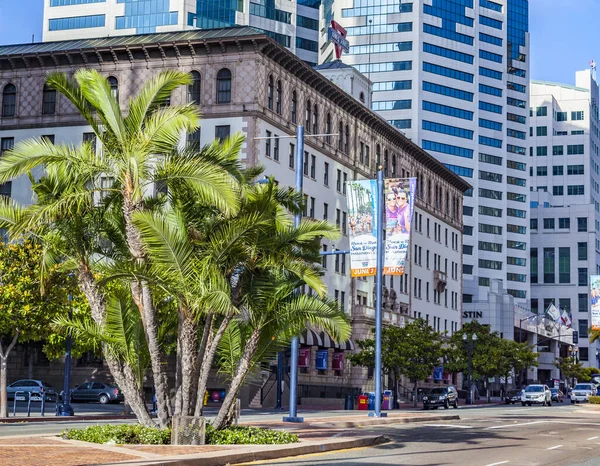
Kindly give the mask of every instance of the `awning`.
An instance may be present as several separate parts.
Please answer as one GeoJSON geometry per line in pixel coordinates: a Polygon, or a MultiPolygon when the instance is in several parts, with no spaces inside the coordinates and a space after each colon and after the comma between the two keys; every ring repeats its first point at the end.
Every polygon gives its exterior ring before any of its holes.
{"type": "Polygon", "coordinates": [[[318,333],[310,329],[306,329],[299,337],[299,343],[303,345],[310,346],[323,346],[323,341],[318,333]]]}
{"type": "Polygon", "coordinates": [[[307,346],[316,346],[322,348],[331,348],[351,351],[355,350],[354,342],[350,340],[340,344],[335,341],[325,332],[317,333],[315,330],[307,329],[299,336],[299,344],[307,346]]]}

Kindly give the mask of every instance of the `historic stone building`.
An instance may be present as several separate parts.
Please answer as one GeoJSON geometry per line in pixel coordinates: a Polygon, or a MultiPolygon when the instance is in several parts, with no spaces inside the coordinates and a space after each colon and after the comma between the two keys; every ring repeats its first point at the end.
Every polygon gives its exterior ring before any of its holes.
{"type": "MultiPolygon", "coordinates": [[[[346,190],[345,181],[374,177],[377,165],[383,165],[387,177],[417,177],[417,192],[409,272],[401,277],[386,277],[387,299],[383,322],[400,326],[405,318],[425,317],[435,329],[450,334],[460,328],[462,303],[462,195],[470,186],[364,104],[361,95],[346,92],[268,36],[247,27],[216,30],[189,31],[138,36],[87,39],[0,47],[0,154],[25,138],[46,136],[56,143],[77,144],[94,136],[67,100],[44,85],[47,73],[59,71],[71,74],[81,67],[94,68],[108,77],[122,108],[145,80],[167,67],[193,73],[194,85],[174,91],[171,103],[195,102],[202,112],[201,128],[195,133],[182,136],[182,140],[203,144],[239,131],[247,137],[240,156],[250,165],[260,164],[281,184],[294,186],[295,126],[305,125],[304,184],[308,216],[335,222],[343,235],[336,243],[323,241],[323,251],[348,250],[346,190]]],[[[310,363],[300,371],[300,393],[306,406],[320,398],[339,398],[345,393],[369,388],[367,372],[359,368],[351,368],[344,355],[355,346],[352,340],[344,345],[331,341],[327,335],[308,332],[300,339],[310,363]]],[[[329,292],[353,321],[353,341],[366,335],[374,325],[373,279],[351,279],[349,258],[343,255],[324,256],[323,265],[329,292]]],[[[22,203],[33,202],[28,180],[23,178],[1,188],[1,192],[22,203]]],[[[259,389],[264,380],[249,387],[242,402],[261,402],[259,389]]],[[[26,375],[25,366],[16,360],[11,379],[26,375]]],[[[352,69],[354,83],[368,84],[364,77],[352,69]]],[[[34,367],[33,376],[44,376],[43,367],[34,367]]],[[[78,370],[75,382],[92,373],[78,370]]],[[[58,384],[57,377],[48,381],[58,384]]]]}

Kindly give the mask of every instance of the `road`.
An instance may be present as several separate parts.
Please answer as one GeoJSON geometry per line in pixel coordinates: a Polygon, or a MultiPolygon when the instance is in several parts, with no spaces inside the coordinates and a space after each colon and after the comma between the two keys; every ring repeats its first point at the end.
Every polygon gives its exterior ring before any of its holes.
{"type": "MultiPolygon", "coordinates": [[[[600,411],[588,409],[584,406],[573,406],[569,404],[555,404],[551,407],[522,407],[518,405],[465,409],[458,409],[461,420],[455,421],[375,427],[364,429],[364,433],[384,435],[391,439],[388,443],[374,447],[263,462],[251,464],[304,466],[431,465],[489,466],[506,465],[564,465],[591,466],[600,464],[600,411]]],[[[454,409],[445,413],[455,414],[454,409]]]]}

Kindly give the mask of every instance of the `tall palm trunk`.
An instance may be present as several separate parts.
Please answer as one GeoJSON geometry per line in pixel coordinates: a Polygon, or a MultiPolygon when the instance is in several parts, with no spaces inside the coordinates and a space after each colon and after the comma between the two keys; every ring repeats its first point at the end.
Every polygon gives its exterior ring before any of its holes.
{"type": "MultiPolygon", "coordinates": [[[[153,304],[149,284],[144,281],[132,281],[130,285],[133,299],[140,311],[145,331],[145,335],[151,362],[157,404],[159,425],[164,428],[169,426],[172,412],[171,401],[169,394],[166,359],[159,342],[158,333],[159,324],[156,310],[153,304]]],[[[130,177],[126,180],[123,208],[127,246],[134,261],[140,267],[146,260],[140,233],[133,221],[133,214],[143,208],[140,203],[134,203],[131,197],[133,192],[133,181],[130,177]]]]}
{"type": "Polygon", "coordinates": [[[234,317],[234,313],[230,311],[224,318],[217,331],[211,338],[210,334],[208,338],[210,340],[207,349],[204,353],[204,357],[201,362],[200,373],[198,380],[197,396],[196,401],[196,405],[194,413],[195,416],[201,416],[203,411],[203,402],[210,372],[216,353],[219,344],[229,324],[234,317]]]}
{"type": "MultiPolygon", "coordinates": [[[[122,364],[105,348],[103,352],[105,360],[116,383],[123,392],[125,398],[140,423],[146,426],[155,426],[147,410],[143,392],[137,380],[131,367],[126,364],[122,364]]],[[[80,288],[86,297],[92,311],[92,317],[97,324],[102,326],[105,322],[106,312],[106,300],[87,264],[83,261],[81,261],[78,268],[78,283],[80,288]]]]}
{"type": "Polygon", "coordinates": [[[252,360],[257,350],[260,338],[261,329],[258,327],[253,329],[252,333],[245,347],[228,390],[225,398],[217,416],[212,424],[215,429],[221,429],[227,426],[231,421],[231,414],[233,410],[234,403],[242,384],[250,370],[252,360]]]}
{"type": "Polygon", "coordinates": [[[176,392],[175,414],[187,416],[191,414],[193,389],[197,363],[197,354],[198,326],[193,316],[190,316],[188,310],[184,309],[179,312],[178,336],[177,343],[177,369],[176,392]]]}

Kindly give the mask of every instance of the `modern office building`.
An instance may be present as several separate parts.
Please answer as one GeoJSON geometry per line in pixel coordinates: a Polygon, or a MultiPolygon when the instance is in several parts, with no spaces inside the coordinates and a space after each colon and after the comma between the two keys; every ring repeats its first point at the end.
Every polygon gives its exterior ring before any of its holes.
{"type": "MultiPolygon", "coordinates": [[[[412,229],[411,263],[406,275],[386,278],[384,323],[399,325],[407,318],[425,317],[436,330],[452,332],[460,328],[462,303],[462,193],[471,186],[411,141],[360,101],[369,94],[370,82],[352,67],[327,65],[318,72],[269,37],[250,27],[218,30],[197,30],[129,37],[114,37],[0,47],[0,154],[25,138],[44,136],[58,143],[76,144],[95,138],[90,129],[63,96],[43,86],[49,70],[71,73],[82,66],[97,69],[110,79],[124,108],[143,80],[168,67],[192,72],[196,83],[187,89],[179,89],[172,94],[172,103],[195,102],[202,108],[201,130],[187,136],[187,140],[202,145],[241,130],[247,137],[240,157],[250,165],[261,164],[281,185],[294,186],[295,126],[304,125],[306,132],[303,165],[306,216],[336,223],[341,232],[339,241],[323,241],[323,251],[348,250],[346,181],[373,177],[379,163],[390,177],[418,177],[418,185],[412,229]],[[325,133],[332,136],[313,137],[325,133]]],[[[337,344],[323,334],[307,331],[299,341],[310,362],[301,368],[300,393],[307,407],[309,399],[336,398],[341,403],[342,389],[356,391],[369,388],[365,370],[344,365],[344,356],[355,344],[337,344]],[[316,366],[316,357],[327,353],[326,368],[316,366]]],[[[353,340],[369,335],[375,320],[373,278],[351,279],[347,255],[323,256],[325,278],[331,297],[335,298],[353,322],[353,340]]],[[[33,201],[28,179],[23,177],[3,187],[3,193],[24,204],[33,201]]],[[[256,387],[243,395],[245,405],[257,395],[256,387]]],[[[84,367],[75,377],[85,377],[84,367]]]]}
{"type": "Polygon", "coordinates": [[[541,313],[553,302],[559,308],[568,312],[572,316],[573,329],[579,332],[579,344],[571,347],[578,347],[578,358],[587,365],[597,367],[597,344],[590,345],[587,336],[591,321],[590,312],[589,275],[600,274],[600,145],[598,100],[599,90],[595,77],[595,69],[576,72],[575,86],[532,80],[530,92],[531,105],[529,162],[530,188],[530,244],[531,311],[541,313]]]}
{"type": "MultiPolygon", "coordinates": [[[[343,60],[365,74],[373,83],[373,109],[413,141],[471,184],[474,188],[464,200],[464,302],[486,302],[491,279],[502,279],[508,292],[523,304],[530,298],[527,262],[529,255],[527,164],[527,143],[529,95],[528,0],[417,0],[411,1],[335,0],[332,17],[347,30],[350,52],[343,60]]],[[[321,61],[333,59],[332,45],[321,48],[321,61]]],[[[421,186],[433,196],[438,195],[436,185],[421,186]]]]}
{"type": "Polygon", "coordinates": [[[229,27],[237,25],[254,27],[262,30],[302,59],[313,64],[317,64],[318,50],[318,33],[320,0],[178,0],[44,0],[43,41],[52,41],[154,33],[197,29],[209,29],[229,27]]]}

